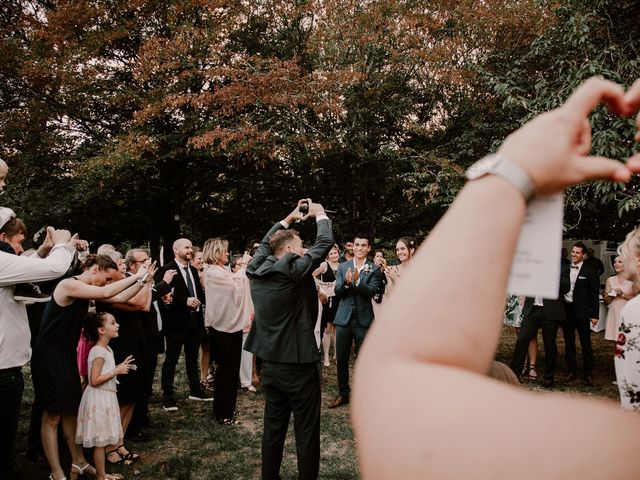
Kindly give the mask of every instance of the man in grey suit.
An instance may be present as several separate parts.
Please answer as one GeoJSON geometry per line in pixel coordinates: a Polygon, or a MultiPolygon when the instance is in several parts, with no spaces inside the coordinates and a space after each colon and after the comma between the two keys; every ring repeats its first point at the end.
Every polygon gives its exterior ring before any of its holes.
{"type": "Polygon", "coordinates": [[[331,226],[322,206],[302,199],[296,208],[282,221],[274,225],[265,236],[247,270],[255,312],[255,317],[244,348],[263,359],[262,378],[265,395],[264,426],[262,442],[262,480],[280,479],[279,473],[282,460],[283,448],[291,413],[293,412],[299,475],[299,479],[318,479],[320,453],[320,406],[321,398],[319,365],[320,357],[314,333],[318,312],[318,296],[312,273],[324,259],[333,244],[331,226]],[[287,229],[295,220],[316,217],[317,233],[314,245],[305,253],[298,232],[287,229]],[[305,202],[308,206],[308,214],[302,218],[299,207],[305,202]]]}
{"type": "Polygon", "coordinates": [[[335,408],[349,403],[350,388],[349,383],[349,362],[352,345],[355,341],[355,350],[356,356],[374,317],[372,299],[381,287],[381,272],[378,266],[367,259],[371,246],[368,238],[364,235],[358,235],[354,240],[354,259],[340,264],[337,271],[335,292],[340,301],[334,321],[336,330],[337,374],[339,394],[328,408],[335,408]]]}
{"type": "Polygon", "coordinates": [[[545,356],[545,366],[541,385],[545,387],[553,387],[555,383],[555,372],[557,361],[557,348],[556,339],[559,326],[566,321],[566,316],[563,297],[570,289],[569,265],[561,264],[559,299],[545,299],[538,297],[526,297],[523,309],[523,320],[518,335],[511,364],[511,368],[516,375],[520,376],[523,370],[529,344],[531,340],[537,336],[537,332],[541,327],[543,337],[545,356]]]}

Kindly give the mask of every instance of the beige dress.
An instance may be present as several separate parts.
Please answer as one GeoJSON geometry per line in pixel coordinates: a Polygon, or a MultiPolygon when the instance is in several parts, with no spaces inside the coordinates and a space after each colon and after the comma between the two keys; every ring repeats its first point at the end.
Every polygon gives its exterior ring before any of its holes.
{"type": "MultiPolygon", "coordinates": [[[[617,339],[619,329],[621,321],[621,312],[627,301],[619,295],[612,300],[608,307],[607,319],[606,320],[605,339],[613,341],[617,339]]],[[[613,276],[608,278],[609,288],[620,287],[624,295],[628,298],[633,296],[633,285],[631,281],[625,280],[619,281],[617,276],[613,276]]],[[[608,291],[603,293],[607,295],[608,291]]]]}

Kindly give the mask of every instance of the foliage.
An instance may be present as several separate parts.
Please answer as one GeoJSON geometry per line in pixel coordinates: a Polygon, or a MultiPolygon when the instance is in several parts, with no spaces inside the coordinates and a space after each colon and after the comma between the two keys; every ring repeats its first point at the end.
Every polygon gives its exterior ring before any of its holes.
{"type": "MultiPolygon", "coordinates": [[[[492,149],[510,131],[535,114],[558,105],[580,80],[597,72],[621,82],[639,76],[636,50],[638,2],[584,1],[499,0],[475,1],[383,0],[266,1],[176,0],[78,0],[68,1],[8,0],[0,8],[0,82],[0,152],[10,163],[11,196],[30,225],[66,224],[94,241],[150,243],[154,250],[183,234],[199,242],[212,235],[225,235],[241,248],[289,210],[299,197],[309,196],[337,211],[333,224],[340,238],[363,229],[384,243],[404,234],[426,235],[461,187],[464,168],[492,149]]],[[[596,184],[571,192],[569,222],[574,208],[591,213],[599,200],[606,203],[609,220],[616,207],[623,213],[637,203],[637,184],[623,190],[596,184]]],[[[595,152],[623,157],[630,153],[632,124],[599,111],[593,116],[595,152]]]]}

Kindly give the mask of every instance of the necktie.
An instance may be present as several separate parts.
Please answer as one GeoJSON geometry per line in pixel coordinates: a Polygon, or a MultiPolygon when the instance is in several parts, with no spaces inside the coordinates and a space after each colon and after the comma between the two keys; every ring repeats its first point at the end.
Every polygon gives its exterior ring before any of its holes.
{"type": "Polygon", "coordinates": [[[187,288],[191,297],[196,297],[197,299],[195,292],[194,287],[189,271],[189,266],[185,266],[184,268],[186,276],[186,280],[187,288]]]}
{"type": "Polygon", "coordinates": [[[580,267],[577,265],[571,265],[571,269],[577,269],[580,267]]]}

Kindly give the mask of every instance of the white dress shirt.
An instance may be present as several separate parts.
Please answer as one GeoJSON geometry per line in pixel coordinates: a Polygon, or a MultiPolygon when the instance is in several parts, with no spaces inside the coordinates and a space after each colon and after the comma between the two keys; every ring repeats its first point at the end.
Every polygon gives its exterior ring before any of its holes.
{"type": "Polygon", "coordinates": [[[0,251],[0,369],[4,369],[23,366],[30,360],[31,354],[30,341],[31,337],[25,304],[13,300],[14,290],[14,285],[22,283],[45,281],[59,278],[67,272],[73,258],[74,252],[70,246],[61,243],[54,246],[49,255],[44,259],[18,256],[0,251]]]}
{"type": "Polygon", "coordinates": [[[572,264],[570,268],[570,291],[565,294],[565,301],[569,303],[573,303],[573,293],[576,281],[577,281],[580,270],[584,262],[581,262],[577,264],[572,264]]]}

